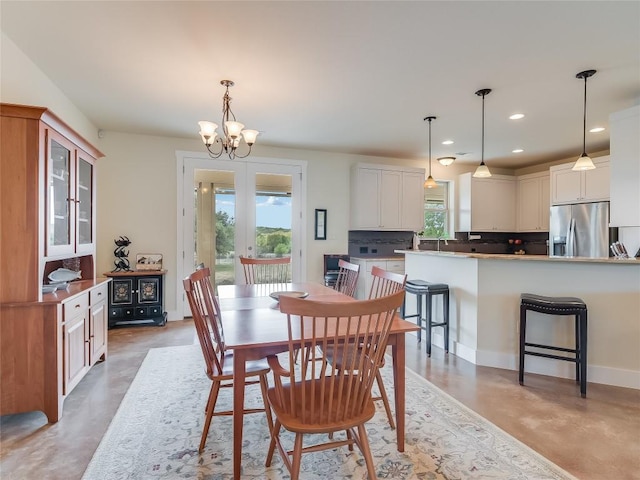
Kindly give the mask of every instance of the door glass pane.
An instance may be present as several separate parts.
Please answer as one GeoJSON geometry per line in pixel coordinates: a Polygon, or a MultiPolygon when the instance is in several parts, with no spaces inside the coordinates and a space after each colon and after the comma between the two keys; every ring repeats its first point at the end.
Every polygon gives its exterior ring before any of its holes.
{"type": "Polygon", "coordinates": [[[77,199],[79,200],[77,213],[78,217],[78,244],[91,244],[93,240],[92,235],[92,190],[93,168],[92,164],[80,158],[78,168],[78,190],[77,199]]]}
{"type": "Polygon", "coordinates": [[[49,213],[49,245],[54,246],[71,244],[70,228],[70,211],[69,207],[70,179],[70,170],[71,152],[66,148],[55,141],[51,139],[50,158],[49,213]]]}
{"type": "Polygon", "coordinates": [[[281,175],[256,173],[256,210],[255,241],[257,258],[291,257],[291,228],[292,222],[291,175],[281,175]]]}
{"type": "Polygon", "coordinates": [[[234,172],[205,170],[196,172],[195,205],[195,248],[194,269],[200,264],[211,268],[212,282],[215,286],[236,283],[234,268],[236,229],[235,230],[236,207],[236,195],[234,183],[234,172]]]}

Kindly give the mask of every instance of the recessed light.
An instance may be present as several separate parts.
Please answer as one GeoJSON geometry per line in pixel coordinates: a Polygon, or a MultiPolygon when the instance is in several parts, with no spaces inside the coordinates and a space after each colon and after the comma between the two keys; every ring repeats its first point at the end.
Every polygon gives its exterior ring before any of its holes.
{"type": "Polygon", "coordinates": [[[589,129],[590,133],[596,133],[604,131],[606,129],[603,127],[593,127],[595,128],[589,129]]]}
{"type": "Polygon", "coordinates": [[[525,150],[519,148],[517,149],[512,150],[512,153],[521,153],[525,150]]]}
{"type": "Polygon", "coordinates": [[[521,113],[517,113],[510,116],[509,119],[516,120],[524,118],[525,115],[521,113]]]}
{"type": "Polygon", "coordinates": [[[454,143],[454,141],[450,140],[446,140],[441,143],[444,145],[450,145],[454,143]]]}

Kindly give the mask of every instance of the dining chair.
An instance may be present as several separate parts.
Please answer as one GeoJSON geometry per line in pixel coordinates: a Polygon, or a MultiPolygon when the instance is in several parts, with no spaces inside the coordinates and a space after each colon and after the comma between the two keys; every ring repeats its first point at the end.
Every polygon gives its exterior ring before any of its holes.
{"type": "MultiPolygon", "coordinates": [[[[195,326],[205,362],[207,375],[212,382],[205,410],[205,421],[198,452],[203,451],[211,422],[213,416],[232,415],[233,411],[215,411],[216,404],[220,388],[228,388],[233,386],[233,362],[232,351],[225,349],[224,331],[222,327],[220,307],[210,280],[210,269],[207,267],[199,269],[183,280],[184,289],[190,306],[195,326]]],[[[264,408],[257,408],[245,409],[243,413],[254,413],[265,412],[270,432],[273,425],[271,413],[266,400],[268,383],[267,375],[270,369],[266,358],[247,363],[245,379],[257,377],[257,380],[248,380],[245,385],[260,384],[264,404],[264,408]]]]}
{"type": "Polygon", "coordinates": [[[373,300],[333,303],[288,297],[280,298],[280,310],[287,315],[289,337],[288,365],[283,366],[275,355],[268,358],[274,377],[274,386],[268,389],[267,398],[276,418],[265,465],[270,467],[276,446],[292,480],[299,479],[302,454],[346,446],[352,450],[355,443],[364,457],[369,478],[377,479],[365,425],[376,413],[370,391],[384,355],[394,314],[403,302],[404,292],[399,292],[393,295],[373,300]],[[314,358],[327,350],[338,351],[337,346],[344,343],[360,344],[362,348],[350,349],[349,358],[344,357],[340,367],[314,358]],[[294,352],[302,344],[309,347],[310,359],[298,366],[294,366],[294,352]],[[306,434],[330,434],[326,441],[304,446],[303,441],[306,434]],[[295,434],[292,450],[285,446],[280,435],[282,428],[295,434]],[[331,438],[335,432],[345,431],[345,438],[331,438]]]}
{"type": "MultiPolygon", "coordinates": [[[[373,266],[371,272],[373,279],[369,299],[379,298],[395,294],[399,292],[404,292],[407,275],[387,271],[376,266],[373,266]]],[[[395,429],[395,423],[391,409],[389,399],[379,370],[376,375],[377,384],[380,395],[373,398],[375,401],[382,400],[391,429],[395,429]]],[[[342,365],[341,358],[344,354],[338,354],[330,349],[325,352],[328,361],[334,364],[338,368],[349,368],[349,365],[342,365]]],[[[384,367],[384,357],[382,357],[380,367],[384,367]]]]}
{"type": "Polygon", "coordinates": [[[290,271],[291,257],[271,258],[252,258],[240,256],[240,261],[243,267],[246,284],[286,283],[290,281],[290,271]]]}
{"type": "Polygon", "coordinates": [[[355,296],[355,292],[358,279],[360,266],[340,259],[338,263],[339,269],[334,289],[346,295],[353,297],[355,296]]]}

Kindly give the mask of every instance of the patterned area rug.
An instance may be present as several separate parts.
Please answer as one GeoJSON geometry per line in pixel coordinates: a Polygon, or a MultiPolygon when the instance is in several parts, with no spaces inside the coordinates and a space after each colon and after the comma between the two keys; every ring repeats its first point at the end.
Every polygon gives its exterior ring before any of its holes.
{"type": "MultiPolygon", "coordinates": [[[[107,479],[183,479],[219,480],[232,478],[232,417],[214,417],[203,455],[197,452],[210,383],[204,372],[204,362],[198,345],[153,349],[149,352],[86,471],[82,480],[107,479]]],[[[379,479],[505,479],[516,480],[549,479],[566,480],[575,478],[464,406],[413,372],[407,369],[406,408],[406,446],[404,454],[396,450],[395,430],[391,430],[381,407],[367,428],[379,479]]],[[[248,479],[284,479],[290,476],[276,453],[271,468],[263,467],[270,437],[264,414],[245,415],[242,477],[248,479]]],[[[307,480],[344,479],[367,479],[366,468],[358,448],[351,452],[345,448],[303,455],[300,478],[307,480]]],[[[250,386],[246,393],[246,404],[261,404],[259,387],[250,386]]],[[[218,400],[220,409],[231,408],[231,389],[223,389],[218,400]]],[[[388,366],[383,369],[385,384],[390,391],[393,384],[391,370],[388,366]]]]}

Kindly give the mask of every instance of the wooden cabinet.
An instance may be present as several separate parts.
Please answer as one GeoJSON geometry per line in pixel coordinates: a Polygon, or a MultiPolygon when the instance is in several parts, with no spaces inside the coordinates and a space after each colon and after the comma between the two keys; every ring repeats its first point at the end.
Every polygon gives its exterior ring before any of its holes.
{"type": "Polygon", "coordinates": [[[166,314],[163,307],[163,282],[166,271],[147,271],[113,272],[103,274],[113,279],[109,287],[109,295],[108,318],[109,327],[140,325],[156,325],[161,326],[166,324],[166,314]]]}
{"type": "Polygon", "coordinates": [[[356,164],[352,170],[351,183],[351,230],[396,230],[419,231],[424,228],[424,169],[401,168],[392,166],[369,164],[356,164]]]}
{"type": "Polygon", "coordinates": [[[541,172],[517,177],[517,232],[524,232],[549,231],[550,202],[550,177],[548,172],[541,172]]]}
{"type": "Polygon", "coordinates": [[[597,168],[591,170],[581,171],[572,171],[573,163],[552,166],[550,170],[551,192],[551,204],[553,205],[607,201],[610,197],[610,179],[609,156],[605,156],[592,159],[597,168]]]}
{"type": "Polygon", "coordinates": [[[469,232],[484,232],[497,231],[512,232],[516,230],[516,181],[514,177],[499,175],[494,175],[489,178],[474,178],[471,173],[466,173],[459,176],[458,187],[458,231],[469,232]]]}
{"type": "Polygon", "coordinates": [[[367,299],[371,290],[372,280],[371,269],[375,266],[391,272],[403,274],[405,273],[405,262],[404,258],[365,258],[351,257],[349,262],[359,265],[360,267],[355,297],[360,300],[367,299]]]}
{"type": "Polygon", "coordinates": [[[640,227],[640,142],[638,138],[640,130],[640,105],[623,111],[614,113],[610,117],[610,225],[614,227],[640,227]]]}
{"type": "Polygon", "coordinates": [[[0,170],[0,202],[2,209],[0,220],[0,256],[2,263],[0,270],[0,350],[2,354],[0,415],[42,410],[52,423],[60,419],[64,399],[84,376],[92,363],[106,356],[106,334],[98,334],[103,345],[92,350],[92,338],[100,324],[99,301],[93,311],[92,290],[106,287],[107,279],[95,279],[95,185],[94,162],[103,155],[47,108],[0,104],[1,157],[0,170]],[[70,283],[68,290],[42,295],[41,285],[48,282],[48,274],[72,258],[81,272],[82,279],[70,283]]]}

